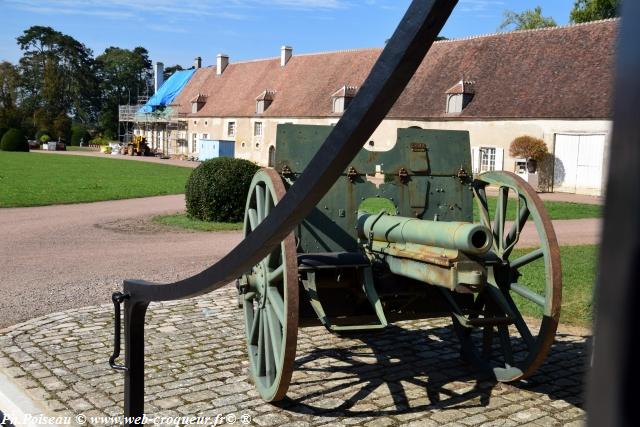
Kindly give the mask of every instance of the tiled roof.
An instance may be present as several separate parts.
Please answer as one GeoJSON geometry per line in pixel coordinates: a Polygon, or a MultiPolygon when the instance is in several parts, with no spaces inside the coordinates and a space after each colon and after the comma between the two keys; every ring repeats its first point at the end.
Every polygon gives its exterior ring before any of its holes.
{"type": "MultiPolygon", "coordinates": [[[[404,92],[389,113],[389,117],[425,119],[452,118],[445,113],[445,93],[456,86],[461,77],[473,83],[474,98],[456,119],[481,118],[610,118],[618,19],[584,24],[540,30],[511,32],[465,39],[436,42],[404,92]]],[[[382,49],[364,49],[338,52],[294,55],[285,67],[281,67],[279,58],[234,63],[230,63],[221,76],[217,76],[213,67],[199,69],[173,104],[180,104],[180,112],[189,114],[191,110],[187,102],[200,93],[208,95],[208,103],[194,116],[215,117],[240,117],[255,116],[255,97],[267,87],[278,92],[270,107],[262,116],[271,117],[332,117],[331,96],[346,82],[355,87],[361,86],[382,49]]]]}
{"type": "Polygon", "coordinates": [[[355,97],[359,88],[356,86],[343,85],[339,90],[332,94],[332,98],[339,97],[348,97],[350,98],[355,97]]]}
{"type": "Polygon", "coordinates": [[[473,82],[461,80],[456,84],[444,93],[452,95],[457,94],[473,94],[475,93],[473,85],[473,82]]]}
{"type": "Polygon", "coordinates": [[[273,101],[276,92],[274,91],[269,90],[265,90],[254,100],[259,101],[273,101]]]}

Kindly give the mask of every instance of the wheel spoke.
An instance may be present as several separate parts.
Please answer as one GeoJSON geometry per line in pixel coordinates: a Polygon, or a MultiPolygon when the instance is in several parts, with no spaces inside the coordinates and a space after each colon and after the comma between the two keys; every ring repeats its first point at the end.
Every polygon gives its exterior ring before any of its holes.
{"type": "Polygon", "coordinates": [[[506,248],[504,258],[508,258],[509,255],[519,240],[522,231],[530,215],[529,209],[525,203],[519,210],[518,218],[513,224],[506,238],[506,248]]]}
{"type": "Polygon", "coordinates": [[[265,218],[264,209],[264,202],[265,198],[264,196],[265,192],[262,186],[259,183],[255,188],[255,194],[258,224],[262,222],[265,218]]]}
{"type": "Polygon", "coordinates": [[[257,211],[254,209],[249,209],[248,214],[251,231],[255,230],[255,229],[258,225],[259,224],[257,211]]]}
{"type": "Polygon", "coordinates": [[[542,248],[538,249],[520,257],[511,262],[510,265],[512,269],[517,269],[534,261],[544,256],[544,252],[542,248]]]}
{"type": "Polygon", "coordinates": [[[264,208],[264,217],[266,218],[270,212],[271,208],[273,205],[273,200],[270,192],[268,188],[267,189],[266,193],[265,191],[264,208]]]}
{"type": "Polygon", "coordinates": [[[266,384],[270,385],[272,381],[275,376],[275,363],[273,355],[274,351],[272,348],[272,343],[270,335],[269,322],[269,317],[267,313],[263,317],[263,331],[265,343],[265,355],[266,369],[265,374],[267,378],[266,384]]]}
{"type": "Polygon", "coordinates": [[[533,291],[527,287],[521,284],[517,283],[512,283],[510,286],[511,290],[523,297],[533,302],[542,307],[546,305],[545,297],[533,291]]]}
{"type": "Polygon", "coordinates": [[[250,342],[252,345],[255,344],[259,329],[258,329],[260,324],[261,310],[259,309],[257,310],[256,310],[253,316],[250,333],[249,334],[250,338],[250,342]]]}
{"type": "Polygon", "coordinates": [[[261,315],[260,318],[258,328],[259,332],[257,354],[257,368],[258,376],[264,376],[266,371],[265,358],[266,349],[264,331],[265,316],[261,315]]]}
{"type": "Polygon", "coordinates": [[[493,231],[494,233],[494,240],[497,244],[496,243],[496,247],[500,252],[504,247],[504,234],[506,214],[507,205],[509,188],[507,187],[500,187],[496,207],[493,231]]]}
{"type": "Polygon", "coordinates": [[[280,266],[273,270],[268,273],[268,279],[269,283],[280,282],[282,279],[284,271],[284,265],[280,265],[280,266]]]}
{"type": "Polygon", "coordinates": [[[489,218],[488,203],[485,188],[481,187],[482,188],[476,188],[476,199],[480,217],[481,223],[490,229],[492,228],[491,222],[489,218]]]}
{"type": "Polygon", "coordinates": [[[490,285],[487,287],[490,291],[494,300],[507,315],[512,318],[518,331],[530,350],[533,350],[534,344],[534,339],[528,327],[524,321],[519,311],[510,296],[502,293],[499,289],[490,285]]]}
{"type": "Polygon", "coordinates": [[[281,325],[285,325],[284,310],[284,302],[281,296],[277,287],[273,286],[269,286],[267,292],[267,296],[270,303],[272,304],[274,312],[276,315],[281,325]]]}
{"type": "Polygon", "coordinates": [[[267,315],[269,318],[269,325],[271,341],[271,345],[276,366],[279,366],[281,362],[282,338],[282,330],[280,326],[277,322],[275,313],[272,306],[268,304],[266,309],[267,311],[267,315]]]}

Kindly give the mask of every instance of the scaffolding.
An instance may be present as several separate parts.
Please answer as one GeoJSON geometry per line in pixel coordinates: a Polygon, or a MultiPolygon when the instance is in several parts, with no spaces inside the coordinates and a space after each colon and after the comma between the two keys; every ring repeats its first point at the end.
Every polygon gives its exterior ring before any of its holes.
{"type": "Polygon", "coordinates": [[[179,106],[174,104],[148,113],[142,112],[142,108],[149,99],[145,96],[141,96],[135,105],[119,105],[119,140],[124,143],[129,143],[133,138],[135,134],[145,136],[151,149],[164,156],[188,155],[188,143],[186,134],[187,126],[186,114],[182,114],[177,111],[179,106]]]}

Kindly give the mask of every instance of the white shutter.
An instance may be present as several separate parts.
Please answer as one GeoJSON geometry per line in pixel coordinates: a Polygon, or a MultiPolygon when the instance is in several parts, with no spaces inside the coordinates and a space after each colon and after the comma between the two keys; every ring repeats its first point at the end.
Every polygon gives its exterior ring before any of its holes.
{"type": "Polygon", "coordinates": [[[477,175],[480,171],[480,151],[479,147],[471,147],[472,165],[472,172],[477,175]]]}
{"type": "Polygon", "coordinates": [[[496,148],[495,151],[495,170],[500,171],[504,169],[504,149],[500,148],[496,148]]]}

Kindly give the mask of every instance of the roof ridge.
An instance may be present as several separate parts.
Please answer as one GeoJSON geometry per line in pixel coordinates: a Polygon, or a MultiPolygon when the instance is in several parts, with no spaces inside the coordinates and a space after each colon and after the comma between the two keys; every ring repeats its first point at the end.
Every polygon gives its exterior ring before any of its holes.
{"type": "Polygon", "coordinates": [[[571,23],[557,26],[531,29],[508,31],[498,31],[493,33],[489,33],[457,38],[436,41],[434,44],[447,43],[479,39],[484,38],[516,34],[540,32],[548,31],[561,30],[578,27],[588,26],[615,21],[620,21],[619,16],[614,18],[610,18],[582,23],[571,23]]]}

